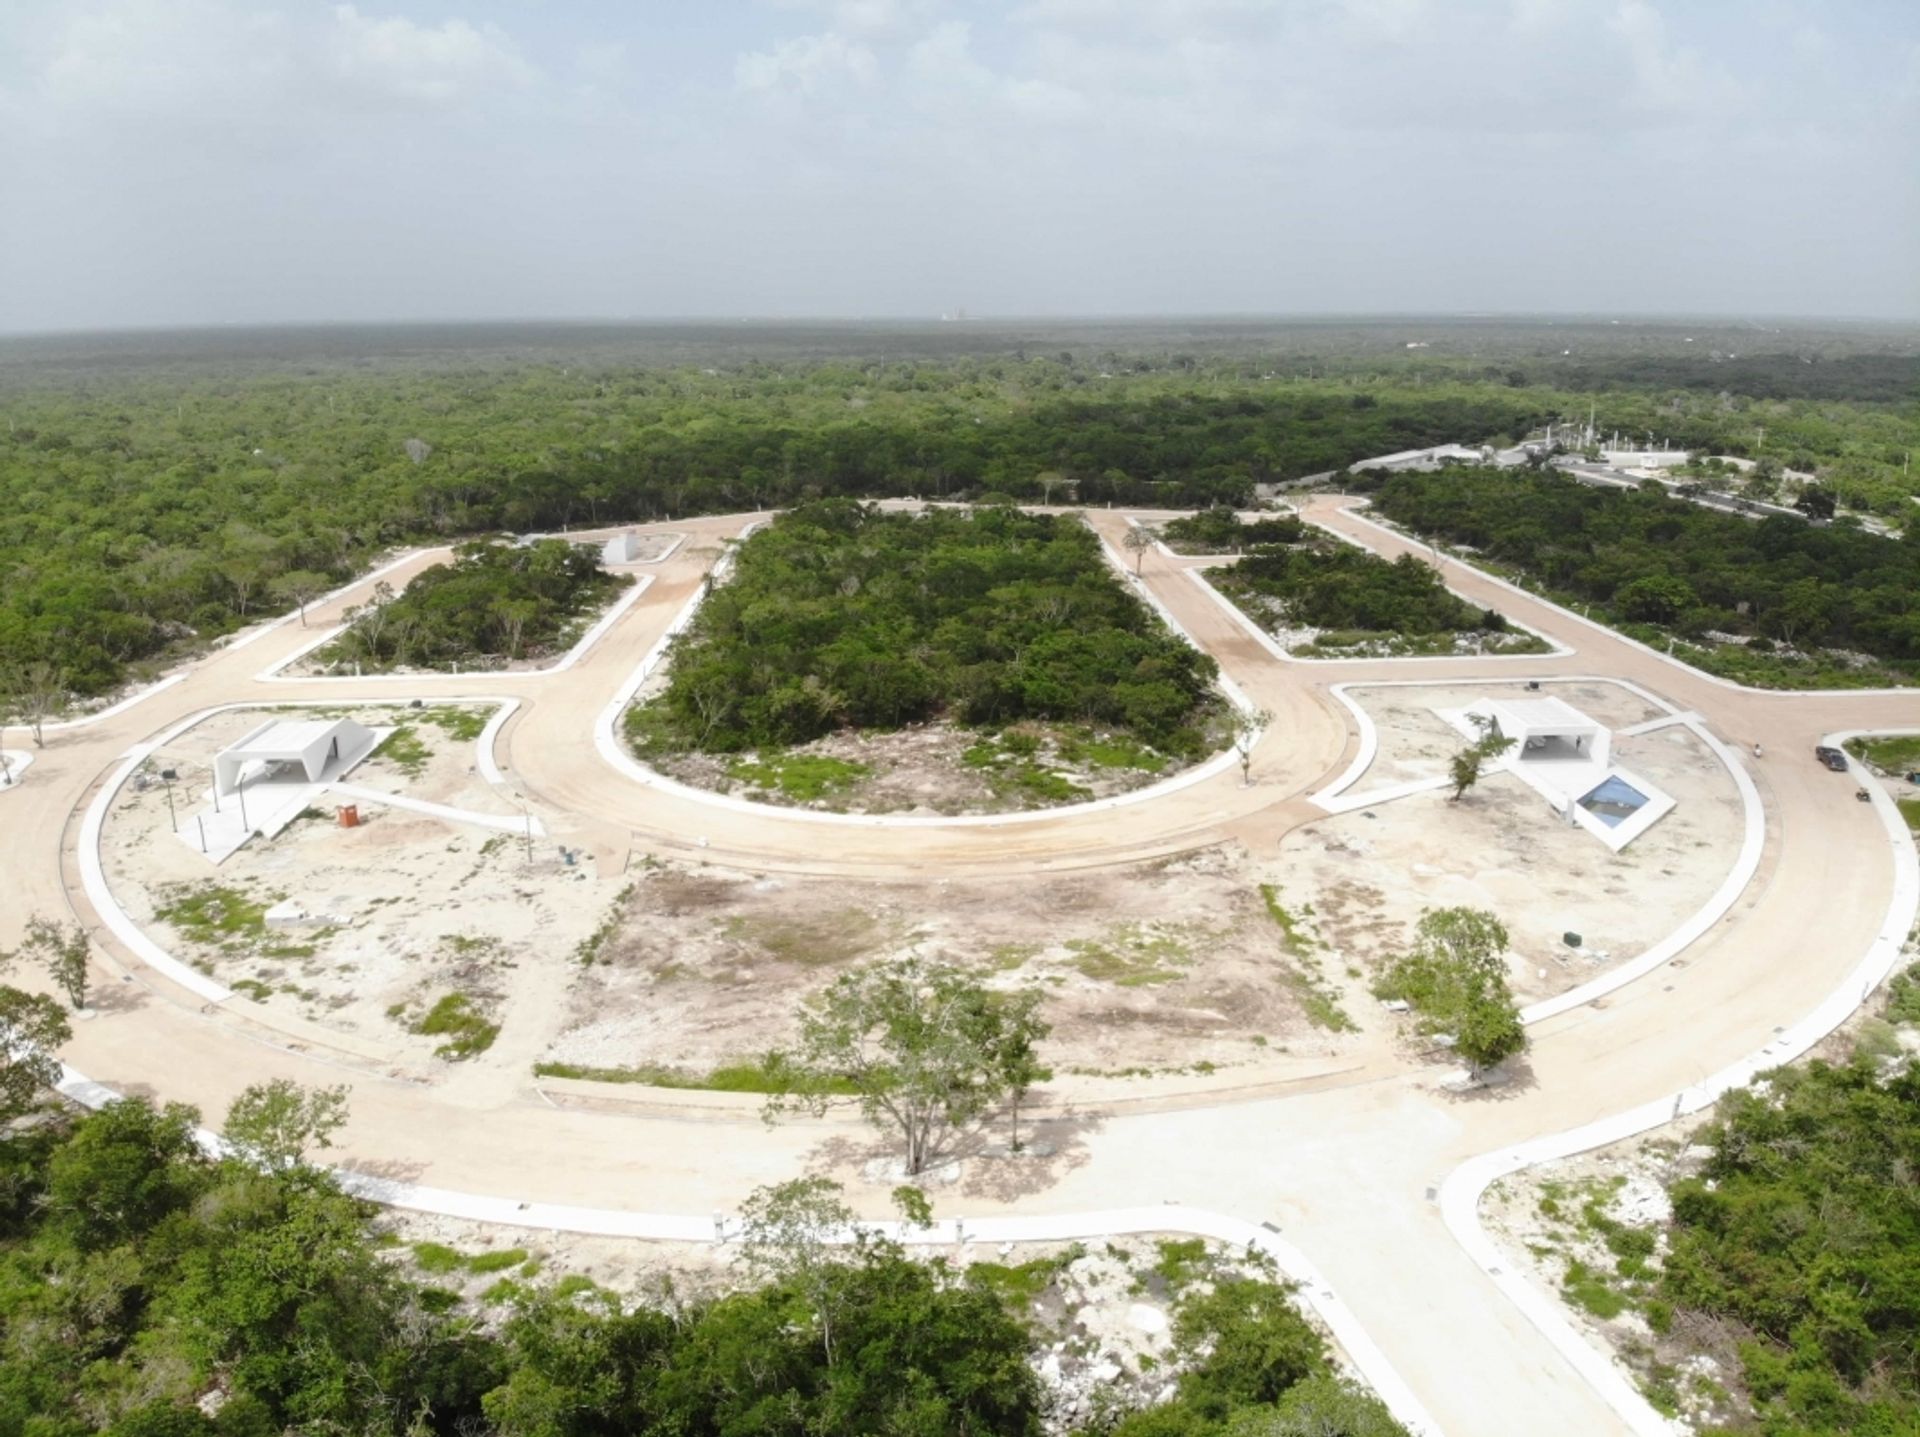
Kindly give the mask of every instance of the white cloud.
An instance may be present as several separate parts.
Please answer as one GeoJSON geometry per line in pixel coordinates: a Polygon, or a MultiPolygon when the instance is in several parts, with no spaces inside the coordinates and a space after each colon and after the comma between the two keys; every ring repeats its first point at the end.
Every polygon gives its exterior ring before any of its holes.
{"type": "Polygon", "coordinates": [[[482,95],[501,87],[523,87],[535,78],[534,68],[521,58],[506,35],[492,24],[474,25],[457,18],[426,26],[401,16],[378,17],[362,15],[353,4],[335,5],[329,35],[329,56],[335,72],[344,79],[405,100],[442,102],[482,95]]]}
{"type": "Polygon", "coordinates": [[[876,68],[875,56],[868,47],[835,32],[786,39],[768,50],[740,54],[733,69],[736,85],[743,90],[812,96],[838,87],[844,79],[863,84],[872,79],[876,68]]]}

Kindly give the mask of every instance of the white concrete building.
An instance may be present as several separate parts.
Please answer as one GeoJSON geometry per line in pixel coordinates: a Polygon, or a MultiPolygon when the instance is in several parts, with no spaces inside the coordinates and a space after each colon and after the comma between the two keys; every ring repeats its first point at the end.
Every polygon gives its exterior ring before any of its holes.
{"type": "Polygon", "coordinates": [[[261,778],[273,778],[288,768],[297,768],[307,784],[320,784],[338,777],[366,757],[379,740],[375,732],[350,719],[297,721],[271,720],[220,752],[215,758],[215,792],[220,798],[234,792],[247,778],[249,769],[258,766],[261,778]]]}
{"type": "Polygon", "coordinates": [[[1613,762],[1611,730],[1560,698],[1484,698],[1464,709],[1435,712],[1470,741],[1489,733],[1513,740],[1514,745],[1487,765],[1488,772],[1508,772],[1543,796],[1566,822],[1584,829],[1617,853],[1675,807],[1675,800],[1646,779],[1613,762]]]}
{"type": "Polygon", "coordinates": [[[1473,707],[1489,720],[1493,734],[1514,740],[1511,756],[1521,764],[1570,763],[1606,766],[1610,750],[1610,730],[1561,699],[1549,698],[1520,700],[1491,700],[1473,707]]]}

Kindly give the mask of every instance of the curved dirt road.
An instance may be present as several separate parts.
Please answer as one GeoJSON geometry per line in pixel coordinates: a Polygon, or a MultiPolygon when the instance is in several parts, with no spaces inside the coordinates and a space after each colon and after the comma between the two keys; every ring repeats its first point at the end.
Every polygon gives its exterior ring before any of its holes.
{"type": "MultiPolygon", "coordinates": [[[[603,854],[650,850],[752,868],[892,879],[961,870],[1014,877],[1038,869],[1115,863],[1236,839],[1261,848],[1318,813],[1300,798],[1347,762],[1356,740],[1329,689],[1334,683],[1587,675],[1631,679],[1743,749],[1762,742],[1768,757],[1753,766],[1768,818],[1761,869],[1727,915],[1672,963],[1604,1000],[1537,1025],[1527,1081],[1475,1099],[1437,1095],[1430,1074],[1371,1068],[1297,1091],[1054,1118],[1060,1157],[1033,1181],[947,1200],[968,1213],[1060,1213],[1177,1201],[1276,1225],[1316,1263],[1448,1433],[1618,1432],[1619,1418],[1453,1242],[1429,1194],[1463,1159],[1664,1096],[1753,1051],[1832,990],[1877,934],[1893,890],[1882,830],[1847,782],[1814,764],[1809,748],[1828,731],[1914,725],[1920,694],[1766,694],[1715,682],[1449,560],[1443,574],[1462,596],[1502,610],[1574,651],[1543,659],[1278,663],[1179,571],[1193,562],[1147,555],[1142,579],[1253,701],[1277,715],[1256,753],[1251,789],[1232,770],[1143,803],[998,825],[935,827],[828,826],[772,811],[747,814],[632,782],[607,767],[590,740],[592,721],[693,594],[725,541],[754,515],[651,526],[690,537],[655,573],[653,586],[572,669],[560,674],[431,678],[403,683],[258,682],[256,676],[315,633],[287,623],[194,663],[179,682],[98,721],[53,731],[25,784],[0,798],[9,889],[0,942],[11,942],[27,914],[76,911],[116,964],[99,1017],[79,1025],[65,1058],[99,1081],[220,1112],[244,1085],[280,1075],[304,1082],[353,1081],[353,1120],[342,1149],[358,1169],[511,1199],[698,1214],[735,1206],[753,1186],[790,1176],[857,1127],[844,1118],[765,1129],[751,1110],[730,1103],[554,1110],[526,1084],[423,1082],[383,1075],[374,1055],[250,1015],[242,999],[215,1013],[124,954],[83,898],[75,847],[80,811],[129,747],[217,704],[510,695],[522,703],[497,743],[500,763],[551,831],[603,854]]],[[[1424,550],[1318,499],[1308,517],[1386,555],[1424,550]]],[[[315,628],[334,622],[365,585],[308,615],[315,628]]],[[[1126,519],[1103,511],[1089,519],[1116,548],[1126,519]]],[[[443,554],[417,555],[392,576],[396,584],[443,554]]]]}

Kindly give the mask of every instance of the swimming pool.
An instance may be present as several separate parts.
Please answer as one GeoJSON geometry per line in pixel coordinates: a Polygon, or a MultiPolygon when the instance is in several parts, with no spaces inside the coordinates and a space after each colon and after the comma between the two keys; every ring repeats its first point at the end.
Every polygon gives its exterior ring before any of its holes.
{"type": "Polygon", "coordinates": [[[1632,816],[1649,802],[1649,797],[1616,775],[1610,775],[1578,800],[1579,805],[1609,827],[1615,827],[1632,816]]]}

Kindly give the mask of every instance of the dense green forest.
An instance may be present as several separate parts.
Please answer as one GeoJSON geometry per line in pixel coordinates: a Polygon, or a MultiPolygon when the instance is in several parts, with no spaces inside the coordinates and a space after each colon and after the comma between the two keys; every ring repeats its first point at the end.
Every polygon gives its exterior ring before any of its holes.
{"type": "Polygon", "coordinates": [[[1874,331],[1785,333],[1622,326],[1384,321],[1294,325],[1080,326],[1040,330],[779,327],[621,331],[591,327],[269,331],[0,341],[0,657],[10,664],[51,661],[77,694],[102,694],[134,670],[293,604],[314,577],[337,583],[399,543],[795,504],[822,495],[1022,498],[1185,507],[1248,502],[1253,484],[1329,471],[1373,455],[1445,440],[1514,437],[1549,419],[1573,417],[1715,453],[1768,454],[1820,476],[1845,502],[1905,519],[1920,421],[1911,335],[1874,331]]]}
{"type": "Polygon", "coordinates": [[[597,547],[550,539],[520,546],[494,541],[478,541],[457,547],[454,562],[424,571],[396,596],[379,592],[353,616],[344,632],[318,655],[319,659],[374,670],[403,666],[440,667],[491,658],[509,661],[543,654],[580,619],[605,602],[628,583],[601,570],[597,547]]]}
{"type": "Polygon", "coordinates": [[[1920,1063],[1908,1060],[1889,1076],[1873,1057],[1861,1056],[1843,1067],[1817,1062],[1771,1072],[1761,1083],[1723,1097],[1713,1123],[1693,1140],[1712,1149],[1700,1174],[1677,1185],[1656,1325],[1665,1331],[1685,1322],[1731,1337],[1761,1432],[1779,1437],[1846,1433],[1864,1437],[1897,1437],[1920,1430],[1920,1063]]]}
{"type": "Polygon", "coordinates": [[[1167,522],[1158,528],[1161,538],[1177,552],[1198,554],[1240,552],[1257,546],[1298,543],[1307,533],[1303,522],[1294,516],[1265,517],[1243,522],[1236,511],[1228,506],[1214,506],[1167,522]]]}
{"type": "MultiPolygon", "coordinates": [[[[201,1155],[192,1109],[128,1100],[76,1120],[54,1114],[0,1137],[0,1432],[28,1437],[270,1437],[289,1432],[403,1437],[619,1437],[652,1432],[707,1437],[1035,1437],[1044,1429],[1029,1300],[1049,1280],[1049,1260],[1017,1267],[915,1261],[884,1240],[830,1250],[773,1222],[743,1245],[745,1285],[724,1296],[665,1293],[657,1304],[632,1304],[580,1277],[538,1278],[521,1273],[523,1252],[481,1305],[424,1275],[467,1260],[446,1247],[390,1245],[374,1228],[371,1208],[342,1193],[329,1176],[297,1163],[265,1170],[201,1155]]],[[[1098,1430],[1102,1437],[1256,1437],[1309,1431],[1351,1437],[1405,1437],[1376,1401],[1336,1380],[1325,1345],[1274,1282],[1233,1276],[1194,1288],[1175,1308],[1175,1335],[1187,1364],[1168,1403],[1098,1430]]]]}
{"type": "Polygon", "coordinates": [[[1106,567],[1096,535],[1073,516],[1029,514],[1004,504],[907,514],[840,499],[815,501],[785,513],[741,543],[734,575],[712,592],[675,648],[666,691],[629,714],[629,731],[644,748],[731,752],[804,743],[844,726],[890,728],[941,716],[981,725],[1038,719],[1113,725],[1167,752],[1190,758],[1207,747],[1204,727],[1214,709],[1215,662],[1167,631],[1106,567]]]}
{"type": "Polygon", "coordinates": [[[1920,678],[1920,525],[1897,541],[1845,526],[1819,526],[1780,516],[1757,521],[1700,508],[1649,484],[1634,490],[1595,489],[1556,475],[1497,472],[1468,467],[1392,475],[1379,484],[1373,500],[1382,514],[1415,532],[1458,545],[1528,576],[1556,594],[1596,605],[1617,623],[1698,641],[1714,633],[1748,637],[1746,645],[1705,645],[1687,654],[1705,666],[1750,681],[1789,685],[1871,683],[1920,678]],[[1862,669],[1820,659],[1778,661],[1775,646],[1790,650],[1845,649],[1873,656],[1880,663],[1862,669]]]}
{"type": "Polygon", "coordinates": [[[1493,649],[1510,652],[1537,651],[1545,647],[1536,637],[1514,630],[1497,610],[1476,608],[1450,593],[1433,567],[1409,554],[1392,561],[1325,536],[1307,544],[1261,547],[1208,576],[1215,587],[1268,628],[1278,624],[1323,630],[1307,652],[1313,654],[1366,647],[1407,654],[1452,653],[1457,639],[1471,639],[1493,649]]]}

